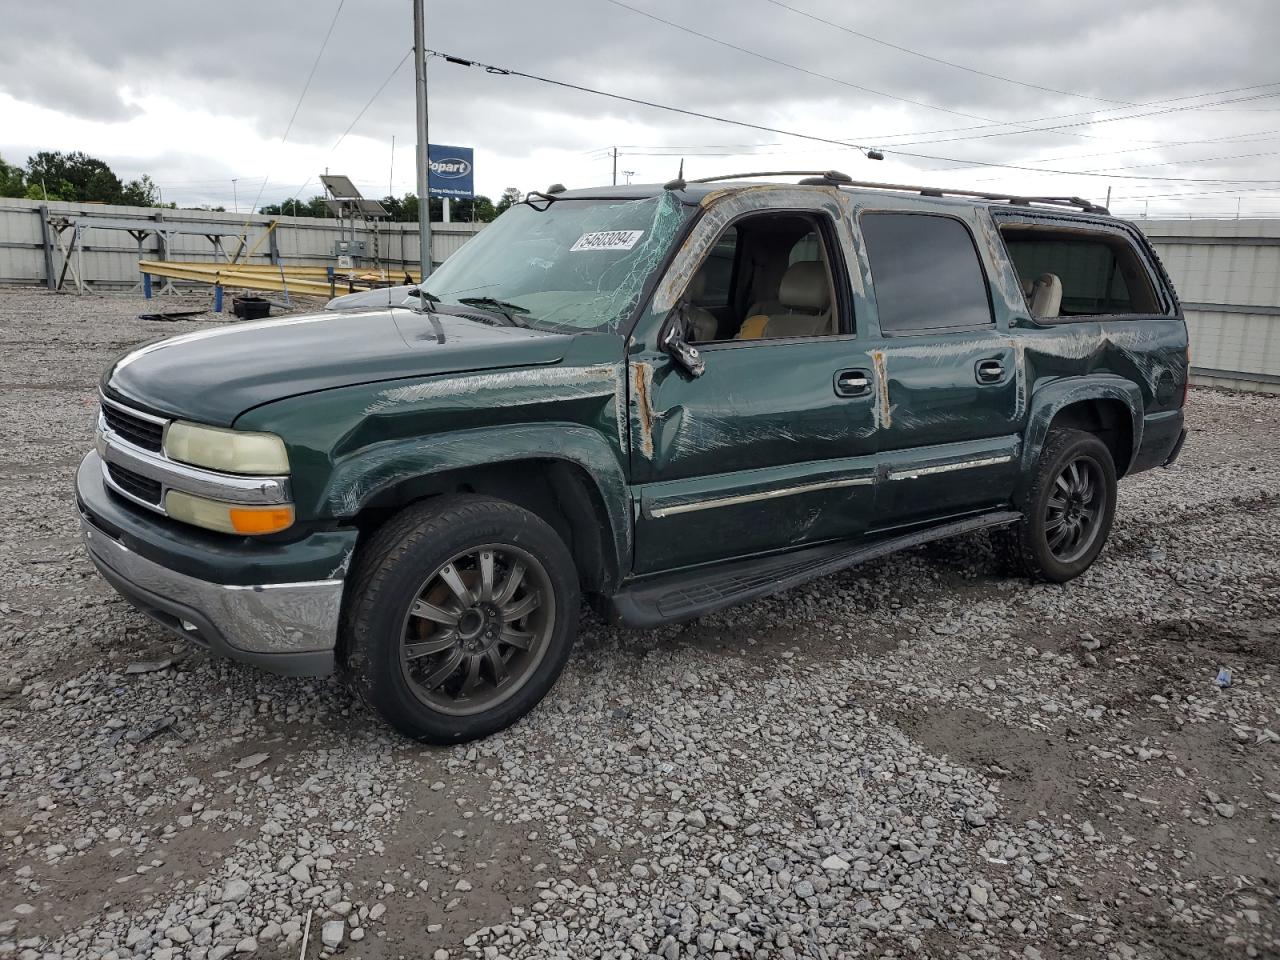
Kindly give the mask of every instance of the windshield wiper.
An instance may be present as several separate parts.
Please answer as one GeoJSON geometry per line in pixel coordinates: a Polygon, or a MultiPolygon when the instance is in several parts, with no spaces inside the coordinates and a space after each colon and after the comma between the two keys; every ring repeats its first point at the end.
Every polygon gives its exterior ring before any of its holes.
{"type": "Polygon", "coordinates": [[[466,297],[458,298],[459,303],[471,306],[486,307],[504,317],[510,326],[524,326],[516,320],[515,314],[529,315],[531,311],[519,305],[488,296],[481,297],[466,297]]]}
{"type": "Polygon", "coordinates": [[[443,344],[447,341],[444,328],[433,308],[437,304],[441,302],[439,297],[418,287],[412,287],[407,292],[407,296],[420,300],[419,306],[413,308],[416,313],[425,314],[431,326],[438,344],[443,344]]]}

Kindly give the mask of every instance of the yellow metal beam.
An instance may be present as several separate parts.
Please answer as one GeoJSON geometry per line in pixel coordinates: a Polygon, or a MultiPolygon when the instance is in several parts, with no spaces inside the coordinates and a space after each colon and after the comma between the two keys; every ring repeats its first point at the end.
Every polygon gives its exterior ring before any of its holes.
{"type": "MultiPolygon", "coordinates": [[[[235,288],[284,291],[329,296],[330,290],[326,267],[305,265],[282,266],[257,264],[253,265],[208,262],[160,261],[139,261],[139,272],[159,277],[207,283],[235,288]]],[[[336,287],[341,292],[349,278],[366,285],[401,281],[406,272],[393,272],[386,274],[362,270],[352,275],[336,274],[336,287]]]]}

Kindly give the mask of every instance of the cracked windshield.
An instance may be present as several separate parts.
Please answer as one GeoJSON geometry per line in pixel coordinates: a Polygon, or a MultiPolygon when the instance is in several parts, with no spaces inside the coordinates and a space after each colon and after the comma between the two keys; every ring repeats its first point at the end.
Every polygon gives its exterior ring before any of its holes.
{"type": "Polygon", "coordinates": [[[422,288],[445,303],[461,303],[504,314],[516,325],[566,332],[594,330],[613,331],[631,314],[649,277],[661,264],[674,238],[692,211],[665,191],[661,196],[642,199],[558,199],[539,211],[527,203],[514,206],[436,270],[422,288]]]}

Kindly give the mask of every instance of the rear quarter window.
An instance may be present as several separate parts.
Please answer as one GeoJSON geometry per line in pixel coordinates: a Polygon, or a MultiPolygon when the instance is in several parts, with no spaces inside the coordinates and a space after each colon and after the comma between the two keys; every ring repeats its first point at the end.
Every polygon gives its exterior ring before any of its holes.
{"type": "MultiPolygon", "coordinates": [[[[1029,224],[1000,224],[1000,230],[1011,261],[1026,292],[1045,275],[1057,278],[1061,285],[1061,301],[1055,318],[1068,319],[1082,317],[1127,315],[1163,315],[1166,311],[1148,269],[1131,241],[1119,233],[1073,226],[1069,227],[1029,224]]],[[[1056,319],[1051,316],[1037,319],[1056,319]]]]}

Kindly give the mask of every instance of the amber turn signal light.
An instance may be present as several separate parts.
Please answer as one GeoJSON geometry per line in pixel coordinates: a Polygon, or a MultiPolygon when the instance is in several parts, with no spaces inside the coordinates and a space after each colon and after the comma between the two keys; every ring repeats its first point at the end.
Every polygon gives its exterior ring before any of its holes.
{"type": "Polygon", "coordinates": [[[228,515],[236,532],[244,534],[264,534],[278,532],[291,526],[294,520],[294,512],[291,506],[264,508],[231,508],[228,515]]]}

